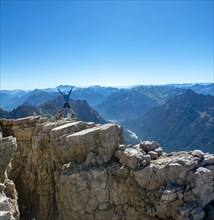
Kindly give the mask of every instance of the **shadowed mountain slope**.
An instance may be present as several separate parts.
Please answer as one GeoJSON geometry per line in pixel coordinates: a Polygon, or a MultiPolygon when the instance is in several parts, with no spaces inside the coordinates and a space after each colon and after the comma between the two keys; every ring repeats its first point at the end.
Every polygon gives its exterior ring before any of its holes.
{"type": "Polygon", "coordinates": [[[108,96],[101,104],[96,107],[100,114],[107,119],[116,120],[123,120],[129,118],[135,118],[142,115],[147,111],[153,107],[158,105],[158,103],[138,91],[134,90],[121,90],[119,91],[114,93],[108,96]]]}
{"type": "Polygon", "coordinates": [[[158,141],[162,145],[164,145],[167,151],[188,150],[195,148],[198,148],[205,151],[214,152],[214,97],[209,95],[208,96],[200,95],[196,93],[191,90],[187,90],[184,94],[178,96],[168,101],[164,104],[158,107],[152,109],[143,116],[135,120],[126,121],[123,125],[127,128],[135,132],[138,136],[140,138],[144,140],[146,139],[158,141]]]}

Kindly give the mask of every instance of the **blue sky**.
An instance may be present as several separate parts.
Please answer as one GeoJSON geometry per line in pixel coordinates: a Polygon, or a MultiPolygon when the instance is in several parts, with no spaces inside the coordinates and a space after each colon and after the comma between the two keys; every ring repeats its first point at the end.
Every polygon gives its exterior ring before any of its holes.
{"type": "Polygon", "coordinates": [[[26,89],[55,87],[61,84],[68,84],[78,86],[100,85],[107,86],[126,86],[144,84],[191,83],[213,81],[213,1],[206,0],[200,1],[195,0],[189,1],[174,1],[169,1],[1,1],[1,89],[26,89]]]}

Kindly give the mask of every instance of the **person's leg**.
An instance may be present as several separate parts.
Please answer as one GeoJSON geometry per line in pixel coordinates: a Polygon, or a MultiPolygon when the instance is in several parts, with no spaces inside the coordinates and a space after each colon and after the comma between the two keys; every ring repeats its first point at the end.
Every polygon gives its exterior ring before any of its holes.
{"type": "Polygon", "coordinates": [[[74,112],[72,108],[70,108],[70,112],[71,118],[74,118],[75,116],[74,112]]]}
{"type": "Polygon", "coordinates": [[[71,108],[67,108],[68,112],[67,110],[67,117],[70,119],[74,118],[73,117],[73,112],[71,108]]]}
{"type": "Polygon", "coordinates": [[[62,108],[60,112],[60,118],[64,118],[64,108],[62,108]]]}

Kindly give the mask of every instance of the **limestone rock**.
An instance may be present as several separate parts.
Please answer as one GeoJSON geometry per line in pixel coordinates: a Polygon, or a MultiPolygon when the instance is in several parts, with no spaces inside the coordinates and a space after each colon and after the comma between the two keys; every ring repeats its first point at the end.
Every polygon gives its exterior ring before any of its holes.
{"type": "Polygon", "coordinates": [[[144,158],[148,163],[149,165],[151,162],[151,156],[149,155],[145,155],[144,158]]]}
{"type": "Polygon", "coordinates": [[[122,154],[120,159],[120,163],[123,164],[124,164],[129,167],[133,169],[137,167],[138,165],[139,167],[140,162],[143,161],[144,157],[144,154],[138,151],[136,150],[138,149],[128,148],[124,150],[122,154]]]}
{"type": "Polygon", "coordinates": [[[160,148],[160,146],[157,142],[153,141],[142,141],[144,142],[140,143],[140,146],[145,152],[154,151],[158,148],[160,148]]]}
{"type": "Polygon", "coordinates": [[[76,121],[62,121],[50,122],[38,117],[30,117],[22,120],[0,120],[0,125],[4,137],[1,141],[0,157],[5,159],[0,161],[1,174],[4,179],[0,184],[0,196],[2,203],[0,201],[0,218],[11,219],[18,216],[9,210],[10,202],[16,199],[15,186],[18,192],[21,213],[28,213],[27,219],[54,220],[87,219],[95,220],[110,219],[115,220],[119,219],[154,220],[166,219],[175,220],[201,220],[205,217],[212,216],[212,207],[214,196],[214,155],[198,151],[186,152],[176,152],[165,154],[159,144],[153,141],[145,141],[134,146],[122,144],[122,128],[115,124],[98,125],[91,123],[76,121]],[[13,179],[16,186],[6,176],[4,168],[9,172],[9,177],[13,179]],[[17,148],[14,155],[15,141],[11,136],[15,136],[17,143],[17,148]],[[10,148],[9,152],[5,151],[10,148]]]}
{"type": "Polygon", "coordinates": [[[148,152],[148,155],[152,158],[150,159],[154,159],[153,160],[158,158],[158,153],[156,152],[151,150],[151,151],[148,152]]]}
{"type": "Polygon", "coordinates": [[[0,219],[5,220],[12,220],[19,219],[18,199],[17,194],[15,187],[15,186],[12,180],[8,179],[8,172],[11,161],[17,147],[16,143],[16,139],[11,136],[3,138],[0,138],[0,219]]]}
{"type": "Polygon", "coordinates": [[[196,157],[203,158],[204,157],[204,153],[200,150],[194,150],[192,153],[192,155],[196,157]]]}
{"type": "Polygon", "coordinates": [[[138,167],[139,166],[144,166],[144,167],[148,166],[151,162],[151,160],[154,160],[158,158],[163,155],[163,151],[161,147],[155,142],[145,141],[140,144],[134,145],[136,146],[128,145],[120,145],[116,148],[115,155],[120,161],[123,164],[127,166],[132,169],[134,169],[138,167]],[[150,150],[153,149],[155,150],[150,150]]]}
{"type": "Polygon", "coordinates": [[[155,149],[155,151],[158,155],[158,157],[162,156],[163,154],[163,149],[160,147],[159,147],[155,149]]]}
{"type": "Polygon", "coordinates": [[[14,216],[9,212],[7,211],[0,211],[0,220],[15,220],[14,216]]]}
{"type": "Polygon", "coordinates": [[[3,175],[7,168],[7,167],[9,164],[15,151],[17,146],[16,145],[16,139],[11,136],[3,138],[0,139],[0,178],[3,175]]]}

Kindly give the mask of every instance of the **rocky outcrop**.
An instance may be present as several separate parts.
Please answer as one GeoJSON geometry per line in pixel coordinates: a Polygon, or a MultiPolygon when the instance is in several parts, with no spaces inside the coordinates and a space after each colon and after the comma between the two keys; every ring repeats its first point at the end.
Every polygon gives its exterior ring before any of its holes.
{"type": "Polygon", "coordinates": [[[134,146],[128,145],[122,145],[122,128],[115,124],[108,124],[100,125],[79,121],[63,121],[50,122],[38,117],[30,117],[25,119],[13,120],[1,120],[0,125],[4,136],[15,136],[17,141],[17,149],[12,161],[12,167],[9,173],[10,178],[14,180],[18,194],[21,219],[40,219],[49,220],[102,219],[126,219],[159,220],[163,219],[190,220],[199,220],[212,215],[212,207],[214,196],[214,155],[197,150],[189,152],[177,152],[169,154],[164,153],[160,145],[155,142],[146,141],[134,146]]]}
{"type": "Polygon", "coordinates": [[[2,139],[2,135],[0,138],[0,219],[3,220],[12,220],[19,219],[18,199],[17,194],[15,187],[14,182],[8,178],[8,172],[10,171],[11,167],[11,160],[14,153],[17,147],[15,138],[11,137],[11,136],[3,138],[2,139]]]}

